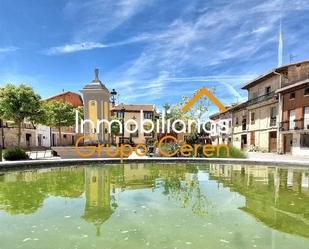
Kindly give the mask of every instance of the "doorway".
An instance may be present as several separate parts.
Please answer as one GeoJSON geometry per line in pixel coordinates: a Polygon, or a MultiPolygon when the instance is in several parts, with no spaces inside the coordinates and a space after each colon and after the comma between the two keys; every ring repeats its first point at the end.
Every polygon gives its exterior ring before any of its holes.
{"type": "Polygon", "coordinates": [[[246,149],[247,147],[247,135],[241,135],[241,149],[246,149]]]}
{"type": "Polygon", "coordinates": [[[287,134],[285,135],[284,136],[284,151],[285,155],[286,153],[290,153],[292,152],[293,138],[293,134],[287,134]]]}
{"type": "Polygon", "coordinates": [[[53,133],[52,136],[52,146],[56,146],[56,134],[53,133]]]}
{"type": "Polygon", "coordinates": [[[269,152],[277,152],[277,133],[276,131],[273,131],[269,132],[269,152]]]}
{"type": "Polygon", "coordinates": [[[27,133],[26,134],[26,147],[28,147],[28,149],[31,145],[31,134],[27,133]]]}
{"type": "Polygon", "coordinates": [[[250,144],[251,146],[255,146],[255,133],[256,132],[252,131],[250,133],[250,144]]]}
{"type": "Polygon", "coordinates": [[[38,138],[37,136],[38,140],[38,146],[41,147],[42,145],[42,134],[38,134],[38,138]]]}

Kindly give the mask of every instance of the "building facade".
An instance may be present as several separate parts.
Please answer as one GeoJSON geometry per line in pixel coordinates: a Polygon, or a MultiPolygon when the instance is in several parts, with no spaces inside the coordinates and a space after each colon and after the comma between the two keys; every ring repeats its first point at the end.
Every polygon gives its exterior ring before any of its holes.
{"type": "Polygon", "coordinates": [[[278,100],[275,92],[280,86],[280,79],[279,75],[270,73],[262,76],[246,84],[242,89],[247,90],[248,92],[248,100],[234,109],[233,118],[234,129],[233,132],[233,143],[237,148],[266,152],[277,152],[278,122],[278,100]]]}
{"type": "Polygon", "coordinates": [[[210,116],[210,120],[214,121],[211,128],[212,132],[211,132],[210,136],[214,145],[223,144],[227,144],[231,145],[232,143],[232,136],[233,132],[232,125],[232,107],[227,107],[227,109],[225,112],[221,112],[214,114],[210,116]],[[223,133],[220,132],[219,127],[221,121],[223,125],[227,125],[228,126],[228,130],[223,133]]]}
{"type": "MultiPolygon", "coordinates": [[[[309,71],[309,61],[302,62],[291,64],[274,69],[267,73],[257,78],[243,86],[242,89],[248,91],[248,100],[245,102],[233,107],[228,110],[231,114],[232,120],[232,145],[240,149],[255,151],[267,152],[290,153],[302,155],[308,153],[308,136],[307,136],[309,113],[308,93],[309,71]]],[[[215,115],[214,120],[219,120],[224,118],[223,113],[220,115],[215,115]]],[[[223,137],[216,138],[218,143],[223,143],[223,137]]]]}
{"type": "Polygon", "coordinates": [[[282,143],[283,153],[290,153],[296,155],[309,155],[309,78],[304,80],[300,81],[282,88],[277,92],[281,94],[283,100],[282,119],[281,126],[280,126],[282,137],[282,143]]]}
{"type": "MultiPolygon", "coordinates": [[[[155,120],[155,106],[150,104],[122,104],[114,106],[111,110],[112,116],[116,116],[118,119],[123,120],[123,124],[130,119],[135,120],[139,123],[141,116],[141,111],[143,111],[143,120],[155,120]]],[[[154,138],[154,132],[150,133],[143,133],[139,128],[136,132],[132,133],[125,131],[116,135],[113,142],[116,143],[120,143],[123,139],[126,141],[131,141],[136,144],[146,144],[147,140],[154,138]]],[[[136,128],[134,124],[129,124],[127,129],[133,130],[136,128]]]]}

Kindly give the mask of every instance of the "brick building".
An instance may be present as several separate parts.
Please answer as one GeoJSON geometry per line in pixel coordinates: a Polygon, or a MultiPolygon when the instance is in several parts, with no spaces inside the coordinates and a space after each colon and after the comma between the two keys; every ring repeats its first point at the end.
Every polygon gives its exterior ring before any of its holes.
{"type": "MultiPolygon", "coordinates": [[[[62,135],[61,144],[59,142],[59,133],[57,128],[51,127],[50,130],[50,146],[70,146],[75,145],[75,142],[77,138],[80,134],[76,134],[75,132],[75,128],[73,127],[63,127],[61,130],[61,137],[62,135]]],[[[62,101],[66,103],[70,103],[74,108],[76,108],[80,106],[83,106],[83,102],[82,97],[78,94],[73,92],[67,91],[68,92],[63,92],[57,95],[45,99],[46,102],[62,101]]]]}
{"type": "Polygon", "coordinates": [[[306,80],[299,81],[293,84],[286,86],[277,91],[282,95],[283,103],[282,113],[281,132],[283,137],[282,142],[283,153],[290,153],[298,155],[309,155],[309,79],[304,79],[306,80]]]}
{"type": "Polygon", "coordinates": [[[83,105],[83,101],[81,96],[78,94],[73,92],[67,91],[54,96],[50,97],[45,100],[46,102],[61,101],[72,104],[73,107],[75,108],[83,105]]]}

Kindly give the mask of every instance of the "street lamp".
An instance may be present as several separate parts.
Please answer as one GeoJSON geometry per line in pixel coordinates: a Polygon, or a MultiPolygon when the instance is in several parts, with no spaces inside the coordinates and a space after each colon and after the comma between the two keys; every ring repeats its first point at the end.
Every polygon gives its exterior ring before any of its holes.
{"type": "Polygon", "coordinates": [[[115,89],[111,89],[113,90],[109,93],[112,95],[112,100],[111,101],[113,106],[115,106],[115,96],[117,95],[117,91],[116,93],[115,89]]]}
{"type": "Polygon", "coordinates": [[[124,124],[125,114],[125,110],[124,105],[121,109],[122,115],[122,145],[124,142],[124,124]]]}

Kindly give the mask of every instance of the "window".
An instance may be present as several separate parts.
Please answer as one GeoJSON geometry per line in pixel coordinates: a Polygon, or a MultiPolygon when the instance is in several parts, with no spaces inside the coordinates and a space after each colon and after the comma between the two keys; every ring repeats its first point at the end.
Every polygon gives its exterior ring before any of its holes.
{"type": "Polygon", "coordinates": [[[274,126],[276,125],[277,109],[274,105],[272,108],[271,106],[270,113],[270,126],[274,126]]]}
{"type": "Polygon", "coordinates": [[[305,107],[304,110],[304,117],[303,115],[304,119],[304,129],[309,129],[309,107],[305,107]]]}
{"type": "Polygon", "coordinates": [[[309,147],[309,134],[301,134],[300,139],[300,146],[303,147],[309,147]]]}
{"type": "Polygon", "coordinates": [[[152,113],[150,112],[144,112],[144,119],[152,119],[152,113]]]}
{"type": "Polygon", "coordinates": [[[248,117],[244,116],[242,118],[242,130],[246,130],[247,126],[247,118],[248,117]]]}
{"type": "Polygon", "coordinates": [[[309,86],[308,88],[304,89],[304,95],[309,95],[309,86]]]}
{"type": "Polygon", "coordinates": [[[228,124],[229,128],[231,128],[232,124],[231,120],[230,122],[229,120],[229,126],[228,124]]]}
{"type": "Polygon", "coordinates": [[[294,130],[295,126],[295,110],[290,110],[289,113],[289,128],[290,130],[294,130]]]}
{"type": "Polygon", "coordinates": [[[271,91],[271,87],[269,86],[268,85],[265,89],[265,94],[269,94],[271,91]]]}
{"type": "MultiPolygon", "coordinates": [[[[133,137],[138,137],[138,129],[136,132],[132,133],[130,133],[130,136],[133,137]]],[[[131,124],[130,127],[130,131],[132,131],[136,129],[136,128],[135,124],[131,124]]]]}
{"type": "Polygon", "coordinates": [[[251,124],[254,124],[255,122],[255,113],[253,112],[251,112],[251,116],[250,121],[251,119],[251,124]]]}
{"type": "Polygon", "coordinates": [[[66,133],[65,135],[64,133],[63,138],[66,139],[67,137],[66,133]]]}
{"type": "Polygon", "coordinates": [[[236,117],[235,122],[236,126],[237,125],[239,124],[239,120],[238,117],[236,117]]]}
{"type": "Polygon", "coordinates": [[[290,100],[293,99],[295,99],[295,92],[291,93],[290,94],[290,100]]]}
{"type": "Polygon", "coordinates": [[[117,118],[123,119],[122,118],[124,117],[124,113],[120,111],[119,110],[116,114],[117,118]]]}

